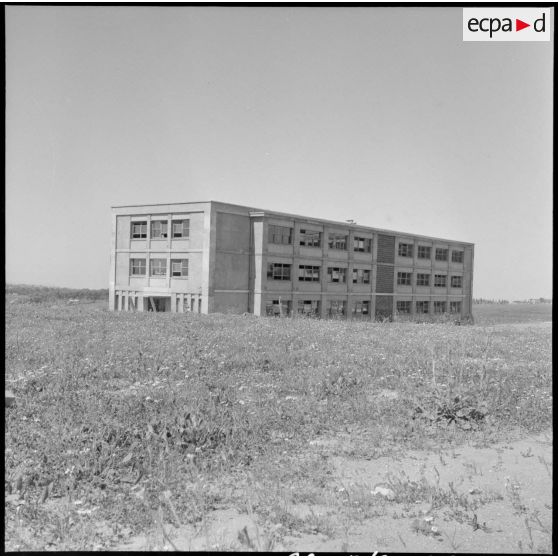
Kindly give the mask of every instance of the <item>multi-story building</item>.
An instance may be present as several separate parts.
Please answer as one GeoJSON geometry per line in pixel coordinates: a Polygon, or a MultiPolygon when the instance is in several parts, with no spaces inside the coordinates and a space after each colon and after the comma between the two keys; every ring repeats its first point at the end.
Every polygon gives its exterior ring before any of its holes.
{"type": "Polygon", "coordinates": [[[414,317],[450,313],[465,317],[471,315],[474,246],[470,243],[378,229],[349,222],[337,222],[211,201],[205,202],[113,207],[110,283],[110,309],[115,310],[242,313],[249,312],[258,315],[287,315],[298,313],[324,317],[341,316],[365,319],[390,317],[394,315],[414,317]]]}

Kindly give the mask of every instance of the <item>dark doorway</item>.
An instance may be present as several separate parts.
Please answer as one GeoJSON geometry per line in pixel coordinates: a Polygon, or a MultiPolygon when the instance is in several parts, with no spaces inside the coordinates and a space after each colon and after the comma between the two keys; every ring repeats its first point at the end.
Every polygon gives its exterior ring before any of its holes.
{"type": "Polygon", "coordinates": [[[146,297],[147,303],[147,307],[148,311],[163,312],[170,312],[170,297],[146,297]]]}

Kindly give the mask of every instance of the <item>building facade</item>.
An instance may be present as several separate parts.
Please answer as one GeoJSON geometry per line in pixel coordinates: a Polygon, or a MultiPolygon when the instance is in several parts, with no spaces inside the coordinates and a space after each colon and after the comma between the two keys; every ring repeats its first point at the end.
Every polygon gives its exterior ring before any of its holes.
{"type": "Polygon", "coordinates": [[[141,311],[251,313],[258,315],[290,315],[294,313],[324,317],[345,317],[363,319],[384,319],[395,315],[417,319],[437,314],[452,314],[462,317],[471,316],[472,300],[474,244],[378,229],[347,222],[336,222],[210,201],[210,202],[113,207],[110,276],[110,310],[141,311]]]}

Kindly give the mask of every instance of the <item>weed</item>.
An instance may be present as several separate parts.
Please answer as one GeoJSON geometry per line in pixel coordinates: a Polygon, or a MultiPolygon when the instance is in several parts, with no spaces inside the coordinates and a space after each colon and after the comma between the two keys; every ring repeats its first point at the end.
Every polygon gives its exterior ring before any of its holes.
{"type": "MultiPolygon", "coordinates": [[[[551,335],[546,329],[459,327],[451,324],[373,323],[334,321],[246,319],[240,316],[149,313],[109,313],[103,303],[78,306],[46,303],[6,305],[6,382],[16,395],[17,405],[6,408],[5,462],[7,494],[18,498],[6,507],[6,539],[33,551],[39,545],[49,549],[93,547],[101,536],[91,531],[79,545],[77,532],[85,533],[85,518],[71,508],[80,500],[97,509],[94,521],[139,533],[157,526],[153,513],[162,514],[164,524],[194,524],[218,506],[243,506],[249,494],[256,512],[267,518],[294,503],[348,506],[351,517],[372,517],[385,509],[385,503],[365,486],[354,487],[338,497],[329,496],[330,473],[319,448],[308,444],[316,438],[341,441],[334,451],[372,458],[433,443],[451,445],[505,435],[513,428],[533,433],[551,425],[551,335]]],[[[476,500],[447,487],[393,477],[390,487],[403,505],[421,500],[474,512],[476,500]]],[[[316,515],[301,525],[292,520],[291,528],[333,533],[328,517],[316,515]]],[[[171,535],[163,542],[172,550],[171,535]]]]}

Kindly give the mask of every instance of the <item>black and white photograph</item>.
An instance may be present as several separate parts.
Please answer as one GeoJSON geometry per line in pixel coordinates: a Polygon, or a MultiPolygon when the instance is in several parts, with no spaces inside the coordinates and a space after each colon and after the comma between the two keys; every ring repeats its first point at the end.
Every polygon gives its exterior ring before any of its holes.
{"type": "Polygon", "coordinates": [[[551,555],[553,506],[552,351],[554,5],[499,4],[203,4],[5,4],[5,314],[4,553],[60,553],[325,555],[470,554],[551,555]]]}

